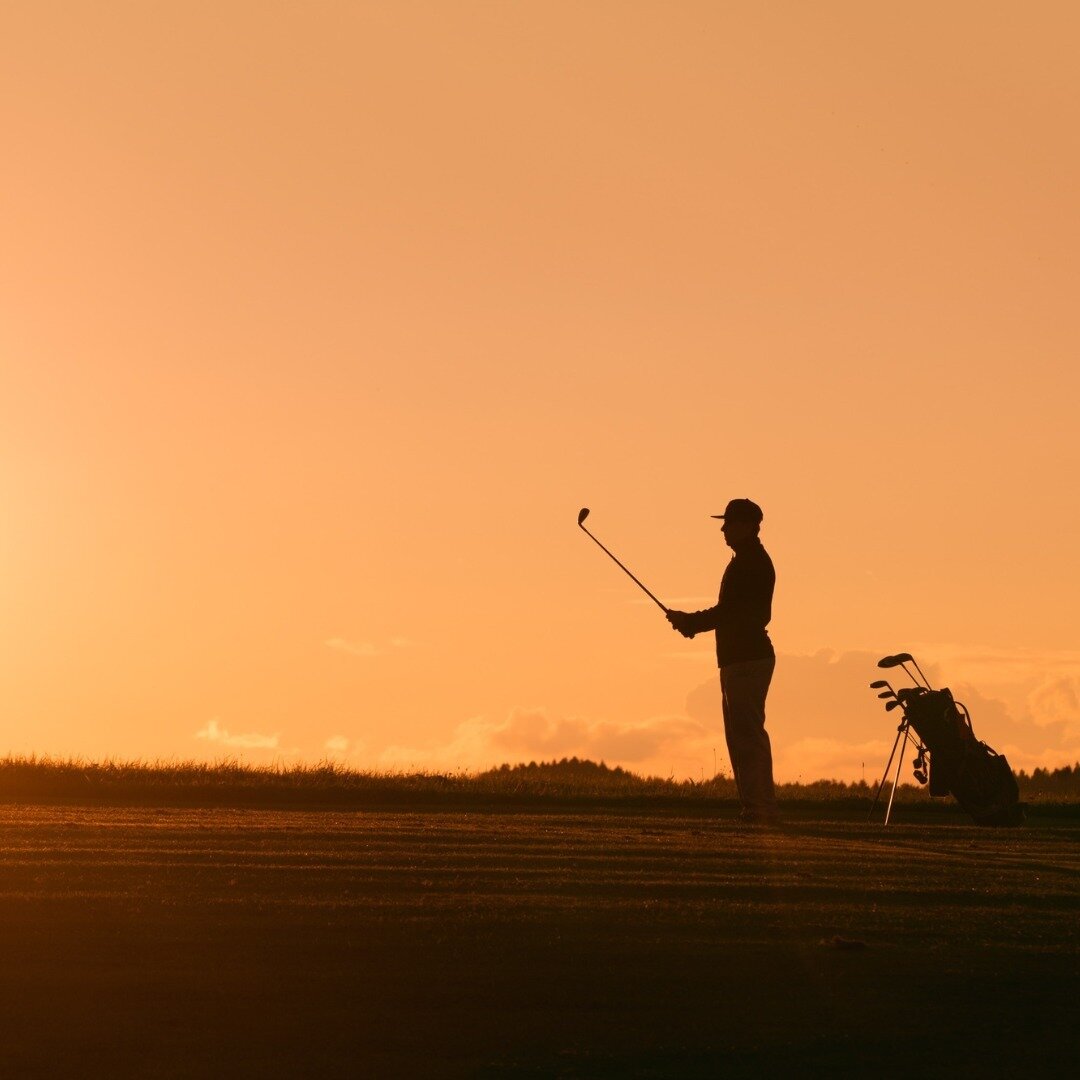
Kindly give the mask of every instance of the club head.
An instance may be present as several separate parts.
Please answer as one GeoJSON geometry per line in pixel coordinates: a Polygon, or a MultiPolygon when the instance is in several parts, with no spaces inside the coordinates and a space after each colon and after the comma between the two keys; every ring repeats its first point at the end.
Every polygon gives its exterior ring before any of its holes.
{"type": "Polygon", "coordinates": [[[899,653],[891,658],[897,665],[914,662],[911,653],[899,653]]]}
{"type": "Polygon", "coordinates": [[[907,654],[900,654],[887,656],[878,661],[877,667],[886,669],[899,666],[906,661],[902,658],[907,654]]]}
{"type": "Polygon", "coordinates": [[[877,696],[881,699],[888,699],[895,698],[895,694],[891,689],[880,693],[877,696]]]}
{"type": "Polygon", "coordinates": [[[578,525],[581,526],[585,520],[588,516],[590,512],[589,508],[585,507],[587,508],[582,508],[579,512],[577,520],[578,525]]]}
{"type": "Polygon", "coordinates": [[[887,702],[885,706],[886,711],[891,711],[901,705],[899,701],[894,699],[887,702]]]}
{"type": "Polygon", "coordinates": [[[870,689],[882,689],[890,686],[890,684],[885,680],[877,680],[869,684],[870,689]]]}

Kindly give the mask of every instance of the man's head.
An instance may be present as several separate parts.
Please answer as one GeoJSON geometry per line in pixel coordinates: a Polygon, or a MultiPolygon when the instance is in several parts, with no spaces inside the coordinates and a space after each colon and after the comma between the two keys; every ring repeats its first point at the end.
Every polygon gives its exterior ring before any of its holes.
{"type": "Polygon", "coordinates": [[[722,531],[728,546],[735,548],[740,542],[758,536],[764,513],[757,504],[748,499],[734,499],[728,503],[724,513],[712,516],[723,521],[722,531]]]}

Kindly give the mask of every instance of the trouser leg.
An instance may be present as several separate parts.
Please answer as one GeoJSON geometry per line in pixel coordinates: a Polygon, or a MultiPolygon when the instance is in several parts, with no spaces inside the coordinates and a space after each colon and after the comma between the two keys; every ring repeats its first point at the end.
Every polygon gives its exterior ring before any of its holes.
{"type": "Polygon", "coordinates": [[[765,728],[765,703],[775,664],[775,658],[758,660],[726,665],[720,669],[725,735],[740,800],[745,812],[756,816],[774,817],[777,812],[772,767],[771,743],[765,728]]]}

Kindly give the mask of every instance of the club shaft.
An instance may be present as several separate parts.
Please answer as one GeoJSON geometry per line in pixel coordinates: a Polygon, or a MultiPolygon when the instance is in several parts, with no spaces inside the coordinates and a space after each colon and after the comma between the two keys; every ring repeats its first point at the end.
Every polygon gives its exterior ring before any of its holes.
{"type": "Polygon", "coordinates": [[[927,688],[931,688],[929,682],[926,677],[921,668],[916,661],[912,658],[912,662],[915,668],[918,672],[927,688]]]}
{"type": "MultiPolygon", "coordinates": [[[[922,677],[922,682],[908,669],[906,661],[901,665],[905,673],[916,686],[925,686],[926,689],[930,689],[929,683],[925,681],[925,676],[922,677]]],[[[919,670],[919,674],[922,675],[921,669],[917,669],[919,665],[915,664],[916,669],[919,670]]]]}
{"type": "Polygon", "coordinates": [[[583,524],[579,523],[579,527],[624,571],[665,613],[669,610],[619,559],[596,538],[583,524]]]}

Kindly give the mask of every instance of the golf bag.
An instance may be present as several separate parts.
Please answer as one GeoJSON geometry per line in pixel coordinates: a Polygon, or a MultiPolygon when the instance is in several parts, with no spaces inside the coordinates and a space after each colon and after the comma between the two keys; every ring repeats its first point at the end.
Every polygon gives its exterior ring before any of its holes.
{"type": "Polygon", "coordinates": [[[1019,802],[1018,785],[1005,757],[975,737],[967,708],[955,701],[950,690],[916,687],[898,690],[896,695],[907,721],[917,734],[922,745],[916,763],[915,778],[928,783],[930,796],[953,795],[962,808],[980,825],[1009,826],[1022,824],[1024,810],[1019,802]],[[929,756],[928,769],[923,766],[927,752],[929,756]]]}

